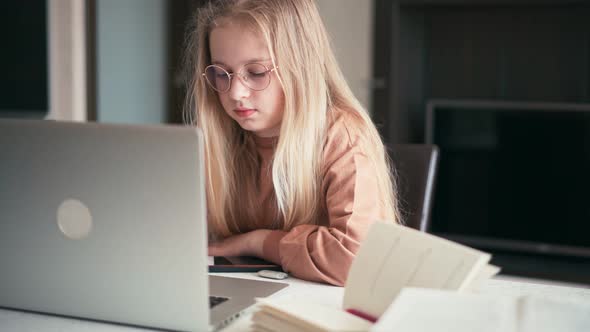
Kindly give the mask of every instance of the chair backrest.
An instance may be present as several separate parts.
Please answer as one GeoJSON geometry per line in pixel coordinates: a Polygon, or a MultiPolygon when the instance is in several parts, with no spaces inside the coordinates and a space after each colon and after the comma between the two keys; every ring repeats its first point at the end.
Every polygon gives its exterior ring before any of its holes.
{"type": "Polygon", "coordinates": [[[427,231],[429,226],[431,209],[434,193],[435,179],[437,170],[439,150],[436,145],[424,144],[393,144],[390,155],[393,162],[393,166],[395,170],[394,174],[397,182],[397,187],[401,213],[404,221],[407,226],[423,231],[427,231]]]}

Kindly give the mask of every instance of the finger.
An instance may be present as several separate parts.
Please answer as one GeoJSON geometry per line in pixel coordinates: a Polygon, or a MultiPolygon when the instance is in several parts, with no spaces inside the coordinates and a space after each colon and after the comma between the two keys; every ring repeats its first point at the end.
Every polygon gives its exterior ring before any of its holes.
{"type": "Polygon", "coordinates": [[[222,250],[220,247],[213,245],[209,245],[208,250],[208,255],[211,256],[223,256],[222,250]]]}

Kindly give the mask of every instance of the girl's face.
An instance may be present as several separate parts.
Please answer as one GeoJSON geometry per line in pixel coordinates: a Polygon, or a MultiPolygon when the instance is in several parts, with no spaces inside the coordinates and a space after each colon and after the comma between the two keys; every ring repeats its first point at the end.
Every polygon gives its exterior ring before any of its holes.
{"type": "Polygon", "coordinates": [[[227,22],[211,30],[210,36],[210,48],[212,64],[219,66],[231,74],[231,84],[228,91],[217,93],[225,112],[245,130],[250,131],[261,137],[271,137],[278,136],[283,115],[284,107],[284,94],[275,71],[269,72],[270,84],[264,90],[256,91],[249,88],[237,74],[241,71],[245,74],[249,71],[243,65],[258,63],[269,69],[273,69],[272,63],[268,49],[261,35],[239,24],[227,22]]]}

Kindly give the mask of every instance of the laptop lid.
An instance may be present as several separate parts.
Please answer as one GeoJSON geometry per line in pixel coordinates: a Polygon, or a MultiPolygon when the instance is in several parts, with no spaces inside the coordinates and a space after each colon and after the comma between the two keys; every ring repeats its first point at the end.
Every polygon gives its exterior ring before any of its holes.
{"type": "Polygon", "coordinates": [[[0,120],[0,267],[0,306],[105,321],[177,330],[205,330],[209,328],[206,222],[201,135],[197,129],[189,127],[155,126],[149,127],[26,120],[0,120]]]}

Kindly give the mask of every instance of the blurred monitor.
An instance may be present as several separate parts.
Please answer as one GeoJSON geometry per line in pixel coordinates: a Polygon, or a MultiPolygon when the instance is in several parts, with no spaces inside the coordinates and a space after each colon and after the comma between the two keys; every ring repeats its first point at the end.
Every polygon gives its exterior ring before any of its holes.
{"type": "Polygon", "coordinates": [[[426,142],[438,145],[440,149],[440,160],[430,232],[483,249],[496,249],[523,252],[537,252],[590,258],[590,104],[535,103],[449,100],[434,100],[427,103],[426,142]]]}

